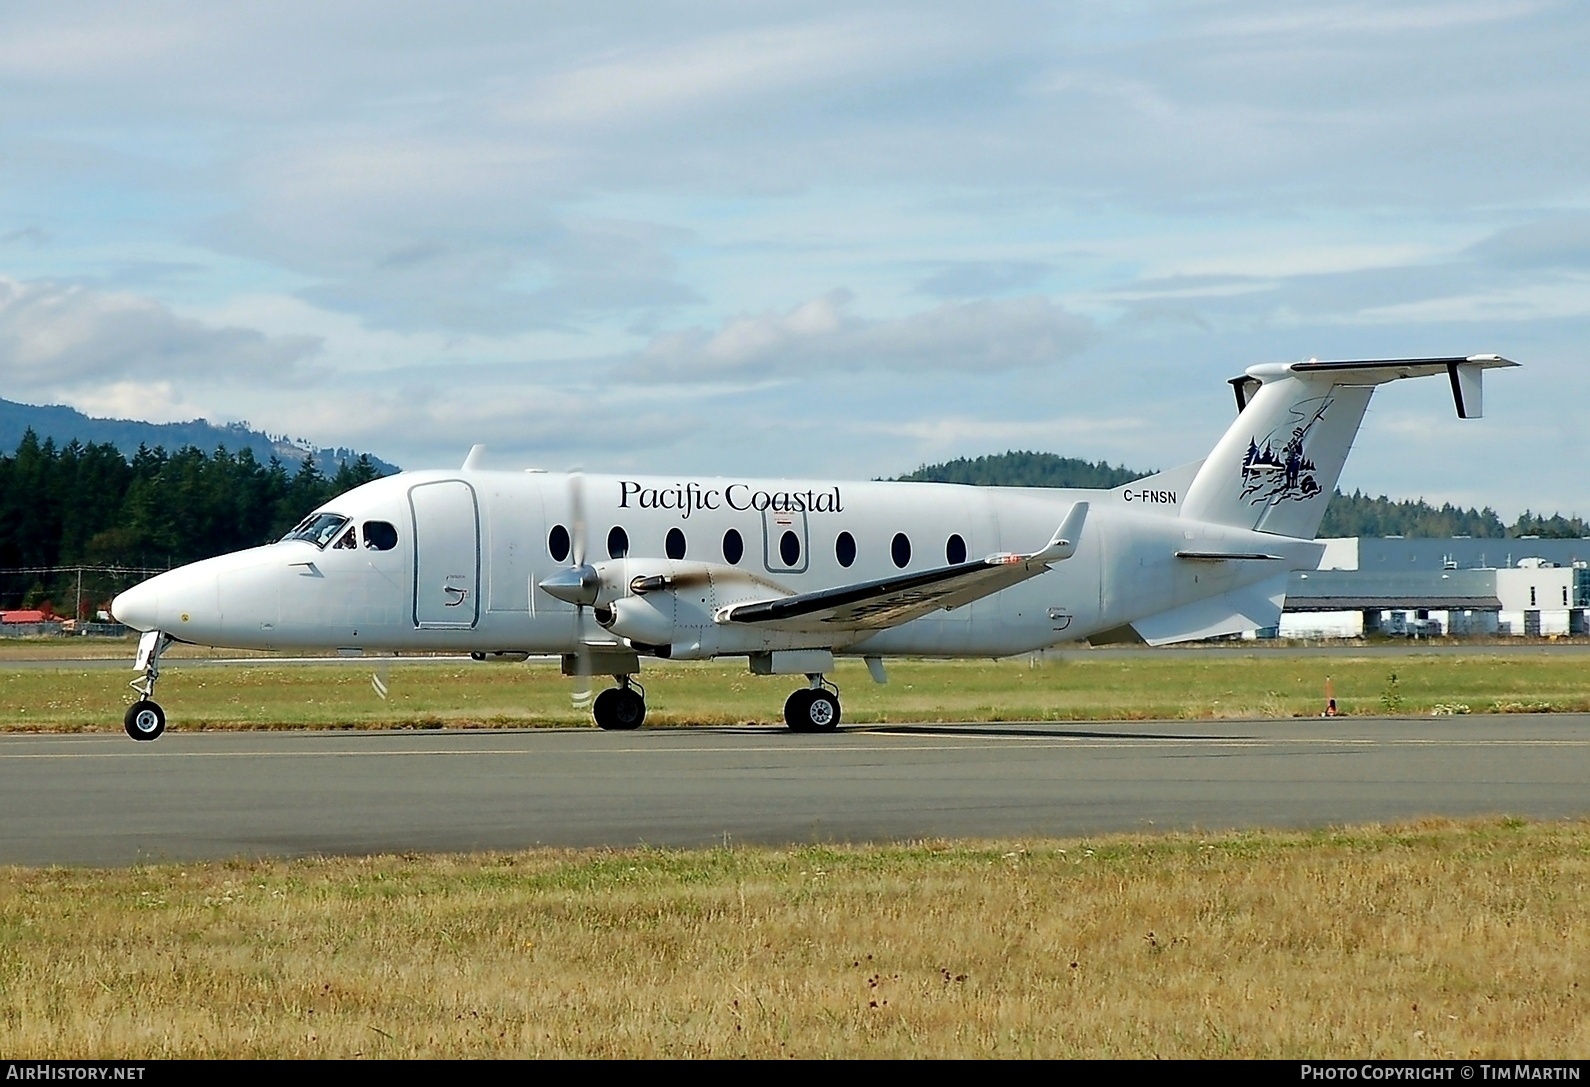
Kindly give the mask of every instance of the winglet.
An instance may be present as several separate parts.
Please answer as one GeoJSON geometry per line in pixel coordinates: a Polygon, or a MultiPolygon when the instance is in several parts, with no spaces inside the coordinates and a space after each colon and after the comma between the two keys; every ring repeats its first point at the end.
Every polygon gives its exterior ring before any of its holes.
{"type": "Polygon", "coordinates": [[[1089,504],[1084,500],[1075,503],[1047,545],[1029,558],[1028,562],[1041,562],[1046,564],[1070,558],[1074,554],[1079,541],[1088,512],[1089,504]]]}
{"type": "Polygon", "coordinates": [[[460,470],[468,471],[480,469],[483,464],[486,448],[484,444],[473,444],[460,470]]]}

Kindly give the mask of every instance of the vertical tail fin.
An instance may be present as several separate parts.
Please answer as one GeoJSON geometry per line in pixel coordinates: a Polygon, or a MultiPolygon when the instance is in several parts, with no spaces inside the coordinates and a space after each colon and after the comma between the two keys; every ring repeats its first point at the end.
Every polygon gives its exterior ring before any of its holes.
{"type": "Polygon", "coordinates": [[[1244,376],[1233,381],[1240,413],[1208,458],[1187,491],[1180,513],[1185,518],[1307,539],[1316,533],[1375,387],[1400,378],[1448,375],[1460,418],[1479,417],[1481,377],[1484,369],[1518,365],[1496,355],[1455,358],[1266,364],[1249,368],[1244,376]]]}

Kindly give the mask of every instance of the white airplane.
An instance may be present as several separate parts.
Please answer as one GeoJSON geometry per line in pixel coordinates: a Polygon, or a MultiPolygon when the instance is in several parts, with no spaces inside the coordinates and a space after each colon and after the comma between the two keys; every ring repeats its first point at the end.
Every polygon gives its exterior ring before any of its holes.
{"type": "Polygon", "coordinates": [[[1263,364],[1233,380],[1239,415],[1206,459],[1108,490],[975,487],[945,484],[563,474],[482,470],[477,446],[460,470],[406,472],[359,486],[316,510],[280,541],[165,572],[120,594],[111,605],[115,619],[142,632],[125,728],[135,740],[153,740],[165,730],[165,713],[153,699],[161,652],[173,641],[227,648],[469,652],[477,658],[558,654],[569,675],[611,674],[618,683],[595,698],[592,715],[603,729],[636,729],[645,718],[644,692],[635,680],[643,656],[683,660],[747,656],[751,673],[802,675],[807,681],[784,705],[786,723],[794,731],[831,731],[842,716],[837,689],[826,679],[839,656],[861,657],[881,684],[886,656],[1000,657],[1080,639],[1161,644],[1230,634],[1278,623],[1289,571],[1315,568],[1324,547],[1313,540],[1375,386],[1404,377],[1446,375],[1461,418],[1480,417],[1483,371],[1517,364],[1493,354],[1453,358],[1263,364]]]}

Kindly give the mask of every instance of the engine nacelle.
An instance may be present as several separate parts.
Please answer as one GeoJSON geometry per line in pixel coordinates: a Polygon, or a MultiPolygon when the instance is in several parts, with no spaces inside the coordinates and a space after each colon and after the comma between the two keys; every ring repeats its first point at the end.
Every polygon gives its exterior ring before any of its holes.
{"type": "Polygon", "coordinates": [[[595,564],[603,586],[599,602],[591,612],[599,624],[640,651],[681,660],[707,659],[716,656],[810,647],[831,647],[831,640],[822,636],[761,629],[753,626],[719,624],[714,617],[725,606],[788,595],[791,591],[773,580],[736,567],[691,561],[628,558],[595,564]]]}
{"type": "Polygon", "coordinates": [[[631,595],[617,600],[597,611],[597,619],[602,626],[613,633],[634,643],[651,647],[672,647],[675,640],[674,603],[673,594],[669,592],[642,596],[631,595]]]}

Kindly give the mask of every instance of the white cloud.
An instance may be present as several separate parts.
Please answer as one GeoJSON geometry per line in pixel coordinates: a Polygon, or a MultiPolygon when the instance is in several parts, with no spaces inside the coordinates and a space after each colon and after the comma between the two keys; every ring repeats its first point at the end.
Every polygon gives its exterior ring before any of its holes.
{"type": "Polygon", "coordinates": [[[1244,35],[1297,37],[1327,34],[1389,34],[1430,31],[1503,22],[1526,17],[1550,5],[1536,0],[1524,0],[1512,3],[1485,0],[1468,3],[1380,3],[1312,4],[1292,10],[1265,10],[1257,14],[1215,18],[1204,30],[1212,36],[1244,35]]]}
{"type": "Polygon", "coordinates": [[[796,376],[820,370],[985,373],[1056,364],[1078,354],[1096,334],[1090,319],[1070,313],[1057,303],[1042,297],[946,303],[902,318],[869,320],[851,313],[852,294],[836,289],[786,312],[731,318],[713,333],[700,328],[659,335],[626,368],[634,376],[682,381],[713,381],[736,377],[796,376]]]}
{"type": "Polygon", "coordinates": [[[863,73],[871,78],[899,66],[926,42],[942,45],[945,36],[928,20],[847,16],[804,23],[753,27],[691,39],[661,48],[616,48],[600,59],[542,77],[523,95],[502,105],[502,116],[514,121],[573,126],[615,123],[630,125],[649,123],[660,114],[744,108],[748,99],[828,87],[863,73]]]}
{"type": "Polygon", "coordinates": [[[258,384],[280,380],[295,364],[320,348],[318,339],[300,336],[269,337],[250,329],[231,327],[214,328],[179,316],[155,300],[130,294],[104,292],[46,281],[21,282],[0,277],[0,380],[10,393],[66,389],[139,377],[161,379],[175,374],[258,384]]]}
{"type": "Polygon", "coordinates": [[[72,390],[64,397],[71,406],[92,417],[114,419],[135,419],[155,423],[185,422],[197,418],[212,416],[213,412],[202,404],[189,398],[188,392],[169,380],[135,382],[119,381],[104,385],[93,385],[72,390]]]}
{"type": "Polygon", "coordinates": [[[57,82],[146,70],[198,45],[205,36],[193,20],[174,17],[166,19],[151,18],[151,13],[113,5],[93,13],[91,17],[56,21],[37,19],[32,25],[11,23],[0,37],[0,72],[10,77],[57,82]]]}

